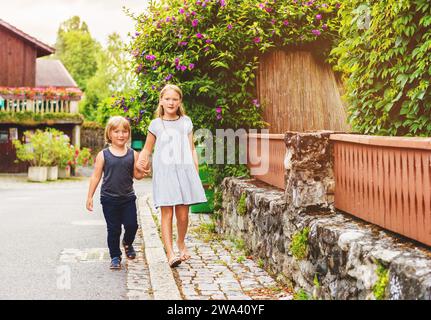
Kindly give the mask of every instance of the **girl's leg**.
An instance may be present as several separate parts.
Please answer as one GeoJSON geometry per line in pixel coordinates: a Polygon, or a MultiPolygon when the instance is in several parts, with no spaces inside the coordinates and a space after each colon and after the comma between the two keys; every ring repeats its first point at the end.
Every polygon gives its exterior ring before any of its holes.
{"type": "Polygon", "coordinates": [[[176,205],[175,209],[177,224],[178,236],[177,241],[177,245],[180,252],[180,257],[182,261],[186,260],[190,258],[190,255],[186,247],[184,242],[186,233],[187,233],[188,225],[189,219],[188,221],[189,213],[189,206],[187,205],[176,205]]]}
{"type": "Polygon", "coordinates": [[[162,206],[161,209],[161,226],[162,240],[164,244],[169,262],[173,259],[175,255],[174,255],[172,235],[172,227],[173,211],[173,207],[171,206],[162,206]]]}

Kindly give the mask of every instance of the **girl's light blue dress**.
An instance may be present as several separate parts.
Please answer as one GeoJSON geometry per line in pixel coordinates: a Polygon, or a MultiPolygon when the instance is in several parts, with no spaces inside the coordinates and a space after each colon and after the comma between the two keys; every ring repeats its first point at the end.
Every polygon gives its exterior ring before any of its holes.
{"type": "Polygon", "coordinates": [[[172,206],[181,204],[188,205],[207,202],[204,189],[193,161],[192,153],[188,137],[188,135],[193,129],[193,125],[191,119],[187,116],[182,116],[177,120],[163,120],[159,118],[152,120],[149,126],[148,131],[153,134],[156,138],[155,148],[152,160],[152,167],[153,175],[152,177],[154,206],[157,208],[161,206],[172,206]]]}

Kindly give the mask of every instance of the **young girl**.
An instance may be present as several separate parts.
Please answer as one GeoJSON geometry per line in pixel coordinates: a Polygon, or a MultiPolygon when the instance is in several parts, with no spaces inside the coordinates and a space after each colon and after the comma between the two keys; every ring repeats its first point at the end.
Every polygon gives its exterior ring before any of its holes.
{"type": "Polygon", "coordinates": [[[131,134],[131,130],[129,122],[124,118],[119,116],[110,117],[105,129],[105,140],[109,147],[99,152],[96,158],[94,171],[91,177],[90,181],[86,206],[89,211],[93,211],[93,196],[103,174],[103,180],[101,188],[101,202],[105,219],[107,224],[107,230],[108,234],[107,239],[111,260],[110,269],[121,269],[121,261],[120,238],[123,224],[125,231],[122,244],[123,244],[127,258],[134,259],[136,254],[132,244],[135,238],[136,232],[138,228],[136,206],[135,202],[136,198],[133,186],[133,178],[141,179],[150,172],[146,170],[137,170],[135,167],[138,157],[138,153],[126,146],[131,134]]]}
{"type": "Polygon", "coordinates": [[[198,168],[198,159],[193,140],[193,125],[191,119],[185,113],[182,103],[182,90],[176,85],[166,85],[160,92],[158,108],[156,112],[156,118],[151,121],[145,145],[139,156],[138,165],[139,170],[149,170],[150,164],[150,156],[155,145],[155,150],[152,161],[153,177],[153,192],[154,206],[161,209],[161,231],[170,267],[176,267],[183,261],[189,259],[190,255],[185,245],[184,241],[188,225],[189,205],[207,201],[203,187],[199,177],[198,168]],[[175,256],[172,241],[172,222],[174,207],[177,221],[178,238],[177,245],[181,256],[175,256]]]}

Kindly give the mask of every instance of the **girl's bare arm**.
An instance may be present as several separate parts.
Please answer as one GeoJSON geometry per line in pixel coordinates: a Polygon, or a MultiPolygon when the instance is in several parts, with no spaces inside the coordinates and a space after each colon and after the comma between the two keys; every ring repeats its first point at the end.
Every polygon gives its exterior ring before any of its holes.
{"type": "Polygon", "coordinates": [[[190,144],[190,146],[192,153],[193,161],[195,165],[197,171],[199,174],[199,162],[197,153],[194,142],[193,136],[193,132],[190,132],[188,136],[190,144]]]}
{"type": "Polygon", "coordinates": [[[140,153],[136,165],[136,169],[141,172],[150,169],[150,157],[153,151],[154,146],[155,144],[156,138],[152,133],[148,132],[148,133],[144,147],[140,153]]]}
{"type": "Polygon", "coordinates": [[[137,166],[139,157],[139,153],[135,151],[134,152],[134,160],[135,165],[134,168],[134,172],[133,174],[135,179],[140,180],[146,176],[150,173],[150,169],[138,170],[137,166]]]}
{"type": "Polygon", "coordinates": [[[104,161],[103,151],[100,151],[96,157],[95,166],[93,173],[90,179],[89,188],[87,198],[86,206],[87,210],[92,211],[93,211],[93,197],[101,178],[103,173],[104,161]]]}

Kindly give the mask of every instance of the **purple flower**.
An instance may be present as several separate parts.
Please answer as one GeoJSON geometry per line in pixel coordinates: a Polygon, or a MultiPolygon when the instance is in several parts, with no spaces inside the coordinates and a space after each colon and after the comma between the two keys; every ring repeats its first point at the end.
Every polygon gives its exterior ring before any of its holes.
{"type": "Polygon", "coordinates": [[[316,17],[317,20],[321,20],[322,19],[322,15],[321,14],[317,14],[316,17]]]}
{"type": "Polygon", "coordinates": [[[187,70],[187,67],[183,65],[180,66],[181,71],[183,71],[187,70]]]}
{"type": "Polygon", "coordinates": [[[196,16],[196,12],[194,11],[192,11],[191,14],[192,16],[196,16]]]}
{"type": "Polygon", "coordinates": [[[172,79],[174,77],[172,76],[174,75],[170,74],[164,78],[166,79],[164,80],[168,81],[172,79]]]}
{"type": "Polygon", "coordinates": [[[191,63],[189,64],[189,68],[190,70],[194,69],[195,65],[196,64],[191,63]]]}
{"type": "Polygon", "coordinates": [[[289,21],[288,20],[284,20],[283,23],[283,25],[287,26],[289,23],[289,21]]]}
{"type": "Polygon", "coordinates": [[[327,24],[323,24],[322,27],[323,30],[327,30],[328,28],[327,24]]]}
{"type": "Polygon", "coordinates": [[[157,66],[153,66],[152,69],[152,70],[156,70],[158,67],[157,66]]]}
{"type": "Polygon", "coordinates": [[[180,14],[184,14],[185,12],[186,11],[182,8],[180,8],[179,11],[180,14]]]}
{"type": "Polygon", "coordinates": [[[227,27],[230,31],[233,27],[232,24],[228,24],[227,27]]]}
{"type": "Polygon", "coordinates": [[[194,19],[192,22],[192,26],[195,27],[197,27],[199,22],[198,19],[194,19]]]}
{"type": "Polygon", "coordinates": [[[315,29],[313,29],[312,32],[313,34],[319,36],[321,33],[319,30],[315,29]]]}
{"type": "Polygon", "coordinates": [[[222,115],[221,114],[217,114],[216,118],[218,119],[216,120],[221,120],[222,119],[222,115]]]}
{"type": "Polygon", "coordinates": [[[136,69],[136,73],[140,73],[143,67],[141,63],[136,69]]]}
{"type": "Polygon", "coordinates": [[[156,57],[153,55],[147,55],[146,54],[145,59],[150,61],[154,61],[156,57]]]}
{"type": "Polygon", "coordinates": [[[261,38],[260,37],[256,37],[253,39],[254,43],[260,43],[261,42],[261,38]]]}
{"type": "Polygon", "coordinates": [[[189,42],[182,41],[178,43],[180,44],[178,45],[182,46],[186,46],[188,43],[189,42]]]}
{"type": "Polygon", "coordinates": [[[179,58],[175,58],[174,62],[176,66],[178,66],[180,61],[180,59],[179,58]]]}
{"type": "Polygon", "coordinates": [[[217,108],[216,106],[216,113],[220,114],[222,111],[222,107],[218,106],[217,108]]]}
{"type": "Polygon", "coordinates": [[[135,32],[135,36],[139,36],[141,34],[139,32],[135,32]]]}
{"type": "Polygon", "coordinates": [[[203,37],[204,36],[200,33],[197,33],[196,36],[197,38],[202,39],[203,37]]]}
{"type": "Polygon", "coordinates": [[[269,13],[272,12],[272,8],[268,7],[267,8],[266,6],[265,11],[269,13]]]}
{"type": "Polygon", "coordinates": [[[207,39],[205,42],[208,44],[211,44],[212,42],[212,40],[211,39],[207,39]]]}
{"type": "Polygon", "coordinates": [[[272,19],[271,22],[271,24],[275,25],[277,21],[276,19],[272,19]]]}
{"type": "Polygon", "coordinates": [[[262,10],[263,9],[265,8],[265,4],[261,3],[260,2],[259,6],[262,10]]]}
{"type": "Polygon", "coordinates": [[[167,17],[166,20],[166,22],[170,22],[170,17],[167,17]]]}
{"type": "Polygon", "coordinates": [[[210,50],[210,48],[209,47],[205,47],[204,50],[206,52],[210,50]]]}
{"type": "Polygon", "coordinates": [[[252,101],[254,106],[259,107],[260,107],[260,105],[258,101],[258,99],[253,99],[253,101],[252,101]]]}
{"type": "Polygon", "coordinates": [[[220,6],[223,7],[226,5],[225,0],[220,0],[220,6]]]}

